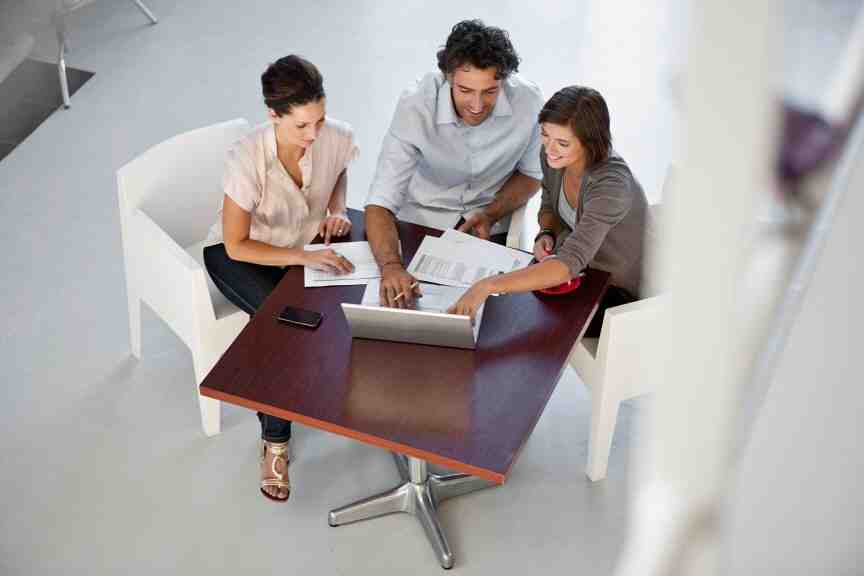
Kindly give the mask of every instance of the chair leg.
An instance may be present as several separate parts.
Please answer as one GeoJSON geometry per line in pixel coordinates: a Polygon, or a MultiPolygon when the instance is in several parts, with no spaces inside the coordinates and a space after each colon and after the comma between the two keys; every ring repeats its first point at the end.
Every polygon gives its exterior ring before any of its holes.
{"type": "Polygon", "coordinates": [[[604,479],[607,473],[609,455],[616,424],[620,401],[604,390],[602,384],[592,389],[592,406],[590,436],[586,474],[592,482],[604,479]]]}
{"type": "Polygon", "coordinates": [[[140,0],[132,0],[137,6],[147,17],[151,22],[151,24],[156,24],[158,21],[156,17],[150,9],[140,0]]]}
{"type": "Polygon", "coordinates": [[[205,353],[196,353],[193,349],[193,366],[195,374],[196,390],[198,393],[199,405],[203,430],[206,436],[211,437],[219,434],[221,430],[221,401],[200,394],[198,387],[207,375],[214,364],[216,360],[209,360],[205,353]]]}
{"type": "Polygon", "coordinates": [[[65,24],[65,17],[61,15],[55,15],[55,22],[58,44],[58,73],[63,104],[64,108],[68,109],[71,105],[66,69],[65,56],[67,46],[65,24]]]}
{"type": "Polygon", "coordinates": [[[219,434],[221,430],[221,401],[199,394],[199,404],[203,429],[206,436],[211,437],[219,434]]]}

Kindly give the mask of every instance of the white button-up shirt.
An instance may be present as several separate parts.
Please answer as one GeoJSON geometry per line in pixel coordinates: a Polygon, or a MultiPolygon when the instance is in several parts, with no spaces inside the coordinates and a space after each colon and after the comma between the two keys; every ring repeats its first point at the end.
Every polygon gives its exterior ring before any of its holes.
{"type": "MultiPolygon", "coordinates": [[[[539,157],[541,144],[538,117],[544,101],[539,87],[514,73],[501,82],[501,88],[493,111],[480,125],[470,126],[459,118],[453,107],[450,85],[440,72],[428,74],[400,97],[390,128],[385,136],[366,204],[385,207],[402,220],[441,229],[451,228],[468,212],[488,204],[514,171],[541,181],[542,177],[539,157]]],[[[492,233],[505,232],[509,226],[509,216],[496,223],[492,233]]]]}

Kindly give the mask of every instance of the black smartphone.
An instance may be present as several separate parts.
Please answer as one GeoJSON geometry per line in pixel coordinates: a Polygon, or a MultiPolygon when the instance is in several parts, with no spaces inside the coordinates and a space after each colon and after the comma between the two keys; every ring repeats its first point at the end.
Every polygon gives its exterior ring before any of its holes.
{"type": "Polygon", "coordinates": [[[320,324],[323,318],[323,314],[313,311],[298,308],[291,306],[286,306],[277,317],[277,320],[281,322],[313,329],[317,328],[320,324]]]}

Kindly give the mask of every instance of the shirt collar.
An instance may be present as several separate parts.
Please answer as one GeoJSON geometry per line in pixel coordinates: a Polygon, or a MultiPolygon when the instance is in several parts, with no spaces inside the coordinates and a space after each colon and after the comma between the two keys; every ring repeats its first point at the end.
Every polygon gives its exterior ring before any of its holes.
{"type": "Polygon", "coordinates": [[[436,109],[436,124],[446,124],[450,123],[455,124],[459,123],[460,119],[456,113],[452,102],[451,89],[449,82],[445,80],[438,89],[436,109]]]}
{"type": "Polygon", "coordinates": [[[501,84],[495,107],[492,112],[492,116],[499,117],[513,116],[512,107],[505,87],[506,85],[506,79],[501,84]]]}
{"type": "MultiPolygon", "coordinates": [[[[462,122],[456,113],[452,101],[451,86],[446,79],[438,89],[436,109],[436,124],[458,124],[462,122]]],[[[491,115],[495,117],[503,117],[512,116],[512,107],[505,88],[506,81],[502,81],[496,103],[491,115]]]]}
{"type": "MultiPolygon", "coordinates": [[[[275,167],[285,171],[284,167],[278,158],[275,131],[275,125],[271,122],[265,133],[265,138],[264,142],[266,159],[268,168],[275,167]]],[[[311,163],[311,156],[314,152],[318,139],[306,151],[304,155],[299,162],[301,169],[311,163]]]]}

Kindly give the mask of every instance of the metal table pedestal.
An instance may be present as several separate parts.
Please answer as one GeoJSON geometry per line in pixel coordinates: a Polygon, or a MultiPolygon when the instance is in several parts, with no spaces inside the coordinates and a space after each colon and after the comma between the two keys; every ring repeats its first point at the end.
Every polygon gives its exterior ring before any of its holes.
{"type": "Polygon", "coordinates": [[[448,569],[453,567],[453,554],[441,527],[437,514],[437,507],[444,500],[492,486],[496,484],[487,480],[462,473],[444,474],[429,473],[424,460],[392,453],[402,481],[400,485],[392,489],[333,510],[329,514],[328,521],[331,526],[337,526],[399,512],[411,513],[419,520],[443,568],[448,569]]]}

